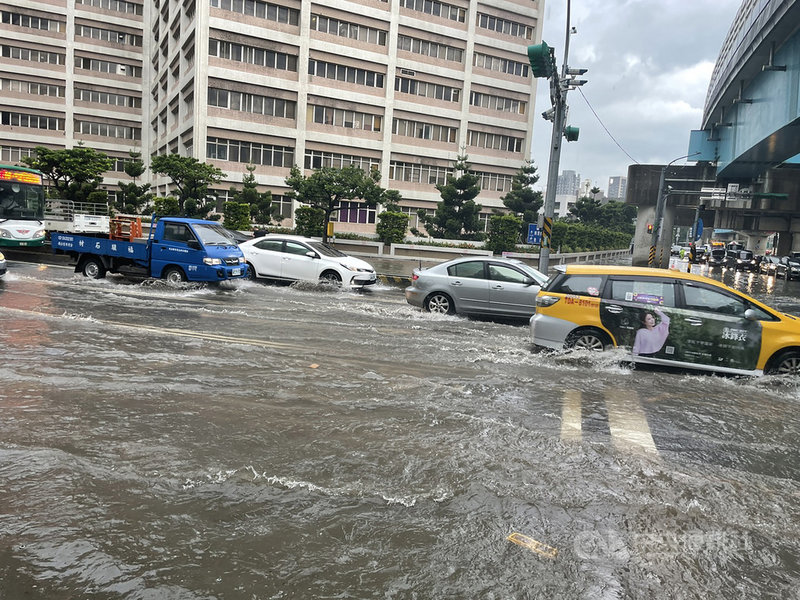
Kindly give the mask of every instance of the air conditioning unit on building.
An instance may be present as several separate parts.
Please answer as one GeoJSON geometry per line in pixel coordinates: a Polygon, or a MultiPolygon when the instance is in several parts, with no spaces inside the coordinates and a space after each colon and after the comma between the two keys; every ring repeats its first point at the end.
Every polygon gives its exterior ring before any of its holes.
{"type": "Polygon", "coordinates": [[[127,73],[127,65],[121,64],[117,64],[117,74],[122,75],[126,75],[127,73]]]}

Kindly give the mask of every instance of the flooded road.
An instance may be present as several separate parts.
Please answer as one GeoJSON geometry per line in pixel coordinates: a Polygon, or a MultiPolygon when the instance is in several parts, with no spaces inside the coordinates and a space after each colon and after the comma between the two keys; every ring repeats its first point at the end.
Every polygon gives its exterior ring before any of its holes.
{"type": "MultiPolygon", "coordinates": [[[[775,377],[744,379],[633,369],[620,353],[554,355],[531,351],[527,326],[426,314],[407,305],[400,289],[383,286],[362,293],[244,283],[218,288],[84,279],[65,268],[14,262],[0,288],[0,597],[108,599],[469,598],[493,599],[718,598],[800,598],[800,381],[775,377]]],[[[727,273],[725,281],[785,311],[800,315],[800,283],[727,273]]]]}

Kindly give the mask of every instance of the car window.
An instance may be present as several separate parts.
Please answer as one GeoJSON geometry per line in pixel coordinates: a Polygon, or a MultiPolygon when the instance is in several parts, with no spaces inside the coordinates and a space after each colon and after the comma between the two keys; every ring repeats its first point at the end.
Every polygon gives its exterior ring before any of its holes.
{"type": "Polygon", "coordinates": [[[720,290],[692,283],[684,283],[683,288],[685,306],[690,309],[729,315],[743,316],[745,311],[749,306],[744,300],[720,290]]]}
{"type": "Polygon", "coordinates": [[[554,280],[552,286],[549,286],[547,291],[558,293],[598,297],[602,289],[603,280],[603,276],[599,275],[582,275],[566,275],[554,280]]]}
{"type": "Polygon", "coordinates": [[[282,251],[283,240],[265,239],[254,243],[254,246],[259,249],[278,252],[282,251]]]}
{"type": "Polygon", "coordinates": [[[613,300],[660,306],[675,307],[675,284],[672,282],[643,279],[612,279],[608,296],[613,300]]]}
{"type": "Polygon", "coordinates": [[[182,223],[165,223],[163,240],[167,241],[184,242],[184,243],[196,239],[194,235],[187,225],[182,223]]]}
{"type": "Polygon", "coordinates": [[[311,251],[308,247],[300,243],[292,241],[287,241],[286,243],[284,252],[295,255],[305,255],[311,251]]]}
{"type": "Polygon", "coordinates": [[[491,264],[489,266],[489,277],[491,280],[508,282],[523,283],[529,278],[527,275],[513,268],[512,268],[505,265],[491,264]]]}
{"type": "Polygon", "coordinates": [[[448,274],[453,277],[472,278],[481,279],[485,278],[484,271],[484,263],[481,261],[468,261],[466,262],[457,263],[448,267],[448,274]]]}

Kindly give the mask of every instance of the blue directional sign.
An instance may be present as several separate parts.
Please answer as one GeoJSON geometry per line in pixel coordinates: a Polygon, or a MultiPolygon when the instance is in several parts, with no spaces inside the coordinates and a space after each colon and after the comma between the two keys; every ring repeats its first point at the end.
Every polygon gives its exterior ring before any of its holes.
{"type": "Polygon", "coordinates": [[[699,241],[702,236],[703,231],[704,227],[702,219],[699,218],[697,222],[695,236],[695,240],[693,241],[699,241]]]}
{"type": "Polygon", "coordinates": [[[536,245],[541,244],[541,240],[542,232],[540,228],[535,224],[529,224],[527,238],[526,243],[536,245]]]}

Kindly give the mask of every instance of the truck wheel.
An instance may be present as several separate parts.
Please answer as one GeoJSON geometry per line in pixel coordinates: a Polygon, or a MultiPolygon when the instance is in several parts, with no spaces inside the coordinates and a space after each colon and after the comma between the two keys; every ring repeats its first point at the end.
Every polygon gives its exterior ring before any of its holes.
{"type": "Polygon", "coordinates": [[[186,275],[184,273],[181,268],[175,267],[169,267],[163,272],[163,277],[167,282],[172,285],[182,283],[187,281],[186,275]]]}
{"type": "Polygon", "coordinates": [[[96,258],[88,258],[83,262],[82,273],[87,277],[93,279],[101,279],[105,277],[106,273],[106,269],[100,260],[96,258]]]}

